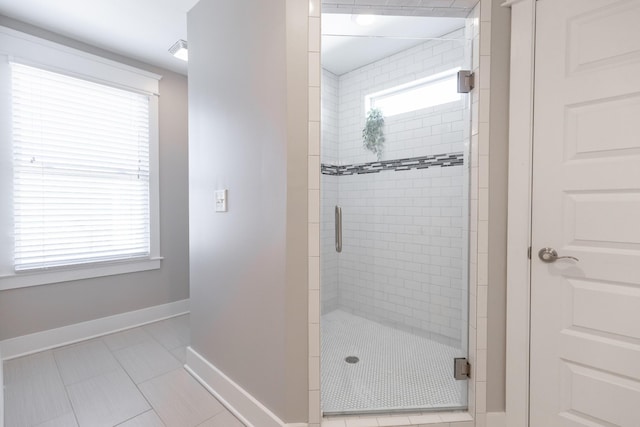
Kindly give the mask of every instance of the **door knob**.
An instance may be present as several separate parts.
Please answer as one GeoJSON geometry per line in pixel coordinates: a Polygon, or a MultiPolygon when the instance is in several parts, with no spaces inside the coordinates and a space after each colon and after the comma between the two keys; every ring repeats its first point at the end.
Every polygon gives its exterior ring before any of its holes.
{"type": "Polygon", "coordinates": [[[544,262],[548,263],[552,263],[560,259],[570,259],[578,262],[579,260],[578,258],[571,256],[558,256],[556,249],[546,247],[541,249],[538,253],[539,258],[544,262]]]}

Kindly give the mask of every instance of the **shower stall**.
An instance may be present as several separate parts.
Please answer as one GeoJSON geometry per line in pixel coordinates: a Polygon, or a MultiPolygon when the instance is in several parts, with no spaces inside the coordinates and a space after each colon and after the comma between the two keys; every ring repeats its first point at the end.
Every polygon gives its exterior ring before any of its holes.
{"type": "Polygon", "coordinates": [[[471,66],[470,24],[466,19],[374,16],[375,26],[360,25],[355,15],[323,14],[321,190],[321,402],[324,415],[459,409],[467,407],[467,381],[454,379],[454,358],[467,358],[468,304],[468,250],[470,95],[458,92],[458,72],[471,66]]]}

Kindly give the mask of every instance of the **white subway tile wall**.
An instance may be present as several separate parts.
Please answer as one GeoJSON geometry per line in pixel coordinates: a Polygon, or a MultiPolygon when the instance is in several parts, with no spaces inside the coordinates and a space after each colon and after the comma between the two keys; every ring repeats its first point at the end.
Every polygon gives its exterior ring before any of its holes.
{"type": "MultiPolygon", "coordinates": [[[[338,308],[338,255],[335,249],[335,229],[334,210],[338,202],[338,184],[341,177],[328,175],[321,175],[321,249],[322,313],[326,313],[338,308]]],[[[338,142],[338,76],[322,68],[321,105],[321,162],[335,164],[339,163],[338,142]]]]}
{"type": "MultiPolygon", "coordinates": [[[[442,37],[447,40],[423,42],[416,46],[340,76],[338,93],[339,161],[343,164],[370,162],[376,160],[375,154],[363,149],[361,133],[365,123],[366,112],[364,96],[465,65],[465,28],[460,29],[442,37]]],[[[385,130],[386,141],[382,159],[400,159],[432,154],[439,154],[463,151],[465,124],[463,120],[464,98],[459,102],[455,102],[385,118],[385,130]]]]}
{"type": "MultiPolygon", "coordinates": [[[[322,313],[339,308],[367,318],[417,333],[460,348],[466,336],[466,246],[465,233],[467,213],[464,178],[467,165],[340,176],[322,175],[322,313]],[[343,252],[338,255],[334,247],[334,205],[343,206],[343,252]]],[[[366,115],[365,96],[372,93],[465,65],[465,28],[444,36],[445,40],[423,42],[414,47],[340,76],[322,70],[322,164],[341,165],[377,161],[375,154],[363,149],[361,135],[366,115]]],[[[469,117],[465,110],[466,98],[459,101],[385,118],[385,148],[381,160],[401,159],[420,156],[466,152],[469,117]]]]}
{"type": "MultiPolygon", "coordinates": [[[[320,427],[321,421],[320,394],[320,300],[319,294],[320,286],[320,224],[321,218],[319,214],[320,196],[319,186],[320,182],[320,124],[321,106],[320,97],[310,96],[309,103],[309,111],[318,111],[318,115],[309,116],[309,147],[308,156],[310,169],[314,169],[317,175],[308,179],[309,202],[309,211],[316,211],[309,214],[308,222],[309,226],[308,236],[310,242],[316,242],[313,248],[309,248],[308,268],[309,274],[308,284],[309,288],[308,313],[309,366],[308,427],[320,427]]],[[[309,93],[320,93],[319,87],[320,67],[320,19],[321,0],[309,0],[309,14],[308,29],[309,51],[308,61],[309,71],[309,93]]]]}
{"type": "Polygon", "coordinates": [[[322,140],[321,149],[321,161],[324,163],[336,164],[340,161],[338,148],[339,146],[339,126],[338,108],[339,104],[339,77],[326,69],[322,69],[321,80],[322,84],[321,91],[321,136],[322,140]]]}
{"type": "Polygon", "coordinates": [[[469,411],[475,414],[475,425],[481,427],[486,426],[486,390],[487,306],[488,282],[487,278],[488,264],[488,222],[487,209],[489,198],[489,183],[485,178],[489,164],[490,118],[490,101],[491,93],[489,84],[491,47],[490,42],[492,0],[481,0],[470,15],[472,24],[473,44],[472,68],[476,76],[477,87],[474,91],[472,107],[473,116],[472,120],[471,179],[470,195],[473,208],[470,212],[471,219],[470,242],[469,252],[471,256],[469,267],[470,286],[469,329],[469,359],[476,373],[474,380],[469,383],[469,411]]]}

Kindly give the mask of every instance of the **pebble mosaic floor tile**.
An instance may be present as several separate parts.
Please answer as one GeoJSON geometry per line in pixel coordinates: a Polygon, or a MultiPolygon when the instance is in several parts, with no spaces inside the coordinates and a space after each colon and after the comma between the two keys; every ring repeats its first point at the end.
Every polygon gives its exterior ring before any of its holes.
{"type": "Polygon", "coordinates": [[[456,381],[453,377],[453,358],[465,356],[462,351],[435,341],[365,319],[340,310],[336,310],[322,316],[321,325],[322,336],[321,367],[322,410],[325,414],[369,412],[401,410],[459,408],[466,405],[463,391],[466,387],[466,381],[456,381]]]}

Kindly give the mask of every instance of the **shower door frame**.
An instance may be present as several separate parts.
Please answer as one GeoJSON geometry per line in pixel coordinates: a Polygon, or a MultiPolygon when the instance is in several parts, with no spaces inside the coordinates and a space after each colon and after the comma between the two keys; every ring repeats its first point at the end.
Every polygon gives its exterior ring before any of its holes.
{"type": "MultiPolygon", "coordinates": [[[[477,268],[478,258],[471,255],[471,247],[472,243],[476,244],[474,252],[477,251],[477,241],[478,227],[471,224],[471,220],[477,221],[478,217],[476,210],[475,215],[470,212],[474,206],[477,210],[478,190],[478,177],[477,172],[478,168],[477,159],[472,160],[471,151],[471,134],[474,128],[476,129],[475,135],[477,141],[479,122],[478,115],[472,113],[471,108],[478,110],[479,90],[474,90],[469,95],[468,103],[465,107],[469,127],[465,133],[465,140],[469,142],[469,148],[466,150],[467,154],[467,159],[476,170],[475,176],[470,169],[464,174],[469,180],[469,187],[465,195],[467,199],[467,212],[470,214],[465,217],[469,222],[469,226],[465,228],[467,241],[465,245],[468,249],[467,267],[464,271],[473,267],[477,268]],[[476,240],[472,242],[471,234],[475,234],[476,240]],[[470,199],[475,199],[476,204],[470,199]],[[474,259],[476,263],[470,263],[474,259]],[[472,106],[471,100],[475,101],[472,106]]],[[[472,345],[476,342],[475,335],[472,339],[470,334],[475,331],[478,324],[477,320],[470,317],[473,313],[477,314],[477,310],[471,308],[472,302],[475,306],[477,291],[471,288],[477,285],[471,282],[478,276],[468,271],[466,279],[466,292],[467,298],[463,298],[463,310],[466,310],[466,322],[463,335],[466,341],[466,353],[468,358],[472,361],[476,360],[475,349],[472,345]]],[[[470,402],[474,395],[474,390],[476,390],[475,379],[473,377],[467,381],[465,405],[471,413],[477,409],[475,402],[470,402]]],[[[446,414],[448,410],[444,410],[421,408],[409,409],[397,411],[404,414],[412,412],[431,411],[446,414]]],[[[375,414],[390,414],[390,412],[372,410],[361,413],[360,416],[375,416],[375,414]]],[[[467,421],[470,419],[468,415],[462,416],[458,408],[455,412],[454,419],[460,418],[459,421],[467,421]]],[[[478,27],[477,23],[471,27],[475,27],[475,31],[471,31],[479,43],[478,27]]],[[[320,316],[321,310],[321,301],[319,301],[320,307],[314,308],[320,316]]],[[[478,72],[479,66],[478,61],[474,61],[474,67],[478,72]]],[[[321,61],[319,74],[322,74],[321,61]]],[[[473,61],[473,56],[466,61],[473,61]]],[[[358,411],[352,415],[359,415],[358,411]]],[[[315,67],[319,64],[313,64],[315,67]]],[[[334,416],[332,413],[332,420],[334,416]]]]}
{"type": "MultiPolygon", "coordinates": [[[[472,365],[472,374],[468,382],[468,408],[467,412],[439,413],[437,418],[423,419],[420,423],[457,422],[456,426],[474,427],[475,419],[490,426],[505,426],[504,413],[487,414],[486,406],[487,382],[487,326],[488,218],[478,216],[478,206],[488,206],[488,182],[480,188],[479,176],[488,174],[490,107],[490,82],[488,70],[491,62],[491,38],[480,37],[480,33],[491,34],[492,0],[480,0],[474,11],[474,53],[472,70],[479,78],[477,87],[472,91],[471,124],[472,130],[471,149],[473,165],[471,174],[470,193],[472,201],[470,208],[470,238],[469,289],[470,293],[469,308],[469,359],[472,365]]],[[[309,349],[309,427],[319,427],[323,420],[321,410],[319,380],[320,376],[319,353],[320,344],[319,327],[320,305],[319,291],[320,283],[319,248],[319,190],[320,168],[319,148],[320,76],[320,0],[309,0],[309,46],[308,50],[309,82],[309,181],[308,185],[309,201],[309,349]]],[[[392,427],[389,417],[379,418],[392,427]]]]}

